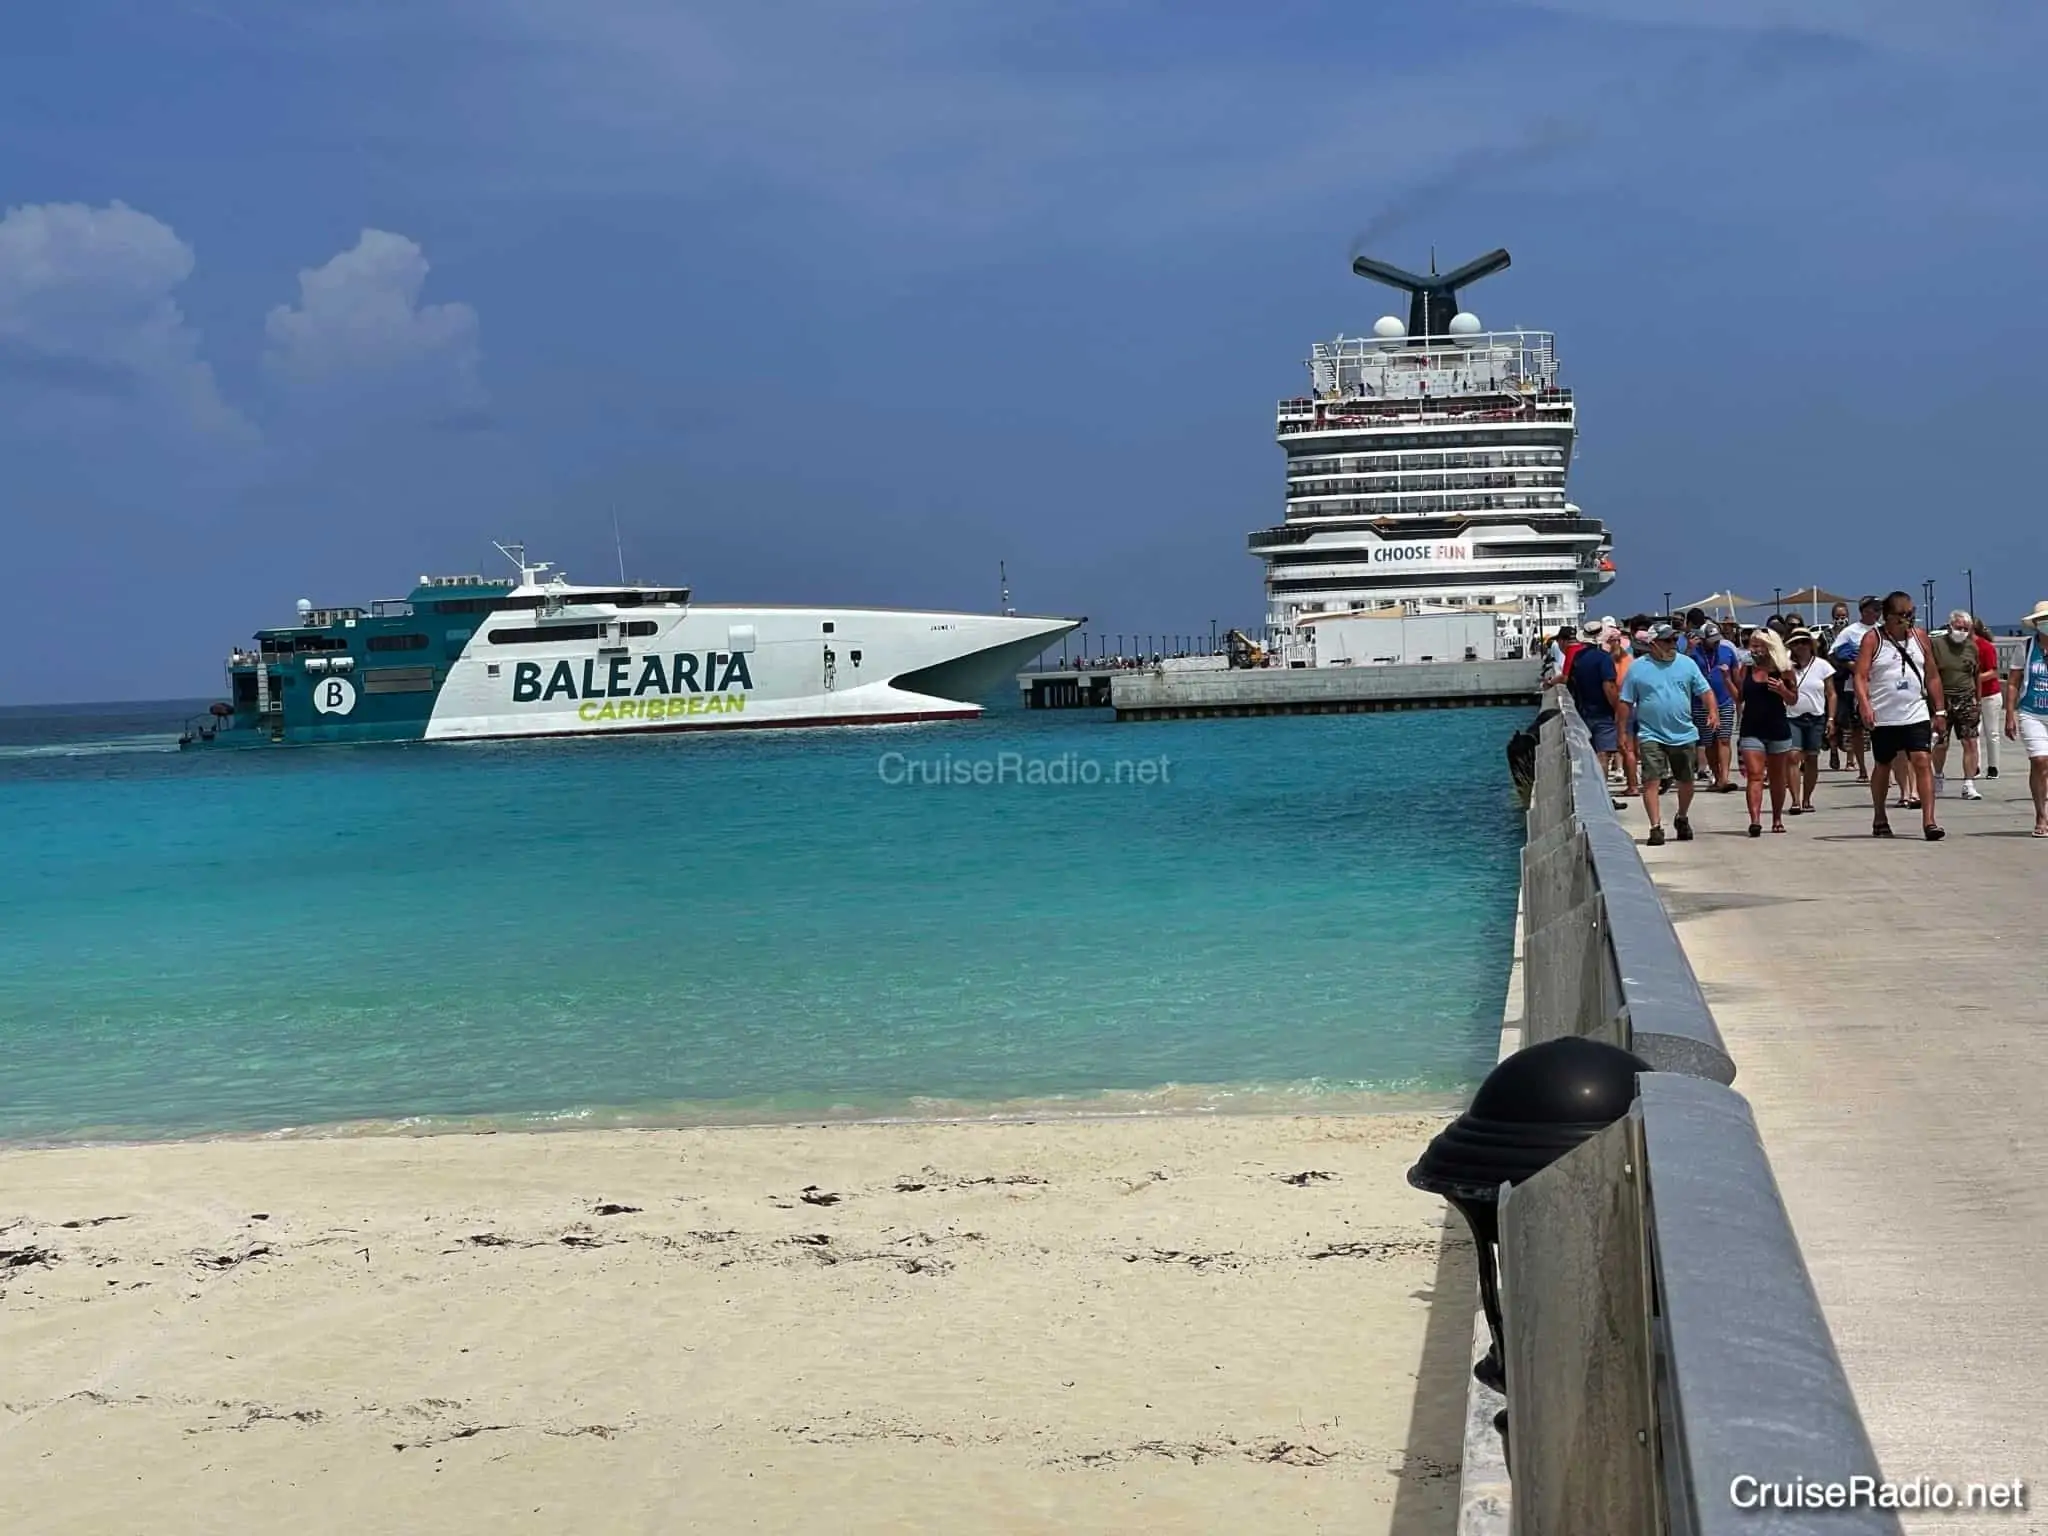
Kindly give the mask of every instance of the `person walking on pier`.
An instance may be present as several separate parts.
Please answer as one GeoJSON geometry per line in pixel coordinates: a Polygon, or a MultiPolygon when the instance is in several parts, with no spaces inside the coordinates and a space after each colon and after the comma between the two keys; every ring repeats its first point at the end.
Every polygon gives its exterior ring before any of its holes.
{"type": "Polygon", "coordinates": [[[1797,696],[1788,711],[1788,723],[1800,758],[1793,766],[1794,773],[1792,814],[1808,814],[1814,810],[1813,795],[1818,782],[1822,742],[1833,743],[1837,700],[1833,666],[1819,654],[1818,638],[1808,628],[1794,631],[1788,646],[1797,696]]]}
{"type": "MultiPolygon", "coordinates": [[[[1614,666],[1617,701],[1619,688],[1633,659],[1633,652],[1629,630],[1621,624],[1603,624],[1602,642],[1614,666]]],[[[1620,731],[1617,711],[1618,758],[1622,782],[1622,794],[1631,798],[1639,794],[1638,768],[1634,739],[1631,734],[1620,731]]]]}
{"type": "Polygon", "coordinates": [[[1975,782],[1979,768],[1980,684],[1982,665],[1969,614],[1962,610],[1951,611],[1946,629],[1932,638],[1931,650],[1935,666],[1941,677],[1943,697],[1948,706],[1947,730],[1937,733],[1933,754],[1935,796],[1940,797],[1945,792],[1945,771],[1952,737],[1961,741],[1964,777],[1959,797],[1965,800],[1982,799],[1975,782]]]}
{"type": "Polygon", "coordinates": [[[2033,837],[2048,838],[2048,599],[2043,599],[2022,622],[2022,628],[2030,633],[2019,663],[2008,675],[2005,701],[2005,735],[2020,744],[2028,759],[2029,783],[2035,819],[2033,837]]]}
{"type": "Polygon", "coordinates": [[[1707,726],[1701,732],[1705,765],[1711,776],[1711,788],[1718,793],[1732,792],[1730,743],[1734,728],[1736,695],[1731,676],[1740,659],[1735,647],[1723,637],[1720,628],[1711,621],[1702,622],[1690,655],[1711,688],[1716,708],[1709,717],[1695,709],[1695,724],[1707,726]]]}
{"type": "Polygon", "coordinates": [[[1899,770],[1902,788],[1909,777],[1916,790],[1926,841],[1939,841],[1946,833],[1936,822],[1931,745],[1933,729],[1946,729],[1947,714],[1939,673],[1931,663],[1929,638],[1916,625],[1913,598],[1904,591],[1893,591],[1885,600],[1881,627],[1863,636],[1855,673],[1858,703],[1871,724],[1873,836],[1891,837],[1884,796],[1894,771],[1892,764],[1903,754],[1906,760],[1899,770]]]}
{"type": "Polygon", "coordinates": [[[1997,647],[1981,615],[1973,619],[1973,631],[1980,659],[1980,758],[1985,778],[1996,779],[1999,775],[1999,745],[2005,712],[2003,683],[1997,647]]]}
{"type": "Polygon", "coordinates": [[[1799,691],[1783,641],[1767,624],[1750,631],[1748,658],[1733,670],[1732,686],[1741,703],[1741,734],[1737,743],[1743,763],[1751,838],[1762,835],[1761,810],[1766,781],[1770,792],[1773,833],[1785,833],[1784,814],[1787,784],[1794,759],[1795,743],[1788,717],[1788,706],[1797,700],[1799,691]]]}
{"type": "Polygon", "coordinates": [[[1694,721],[1695,704],[1703,708],[1708,729],[1719,728],[1719,709],[1710,686],[1694,661],[1678,652],[1679,633],[1670,623],[1658,623],[1649,632],[1649,654],[1635,658],[1618,690],[1621,730],[1636,730],[1643,800],[1650,827],[1648,845],[1661,846],[1666,842],[1661,817],[1661,782],[1672,781],[1678,798],[1673,828],[1679,841],[1692,840],[1689,812],[1695,790],[1694,775],[1701,733],[1694,721]]]}
{"type": "Polygon", "coordinates": [[[1580,632],[1584,642],[1567,667],[1566,686],[1587,728],[1605,780],[1611,773],[1620,746],[1616,713],[1618,675],[1614,660],[1606,645],[1606,629],[1602,620],[1590,620],[1580,632]]]}
{"type": "MultiPolygon", "coordinates": [[[[1816,639],[1816,652],[1824,657],[1831,653],[1837,638],[1850,622],[1850,612],[1847,602],[1838,601],[1832,605],[1829,625],[1816,639]]],[[[1837,772],[1841,767],[1839,742],[1837,738],[1837,711],[1829,709],[1827,742],[1829,757],[1828,768],[1837,772]]]]}
{"type": "Polygon", "coordinates": [[[1880,625],[1882,604],[1875,595],[1866,595],[1858,601],[1859,618],[1840,627],[1831,638],[1827,652],[1837,671],[1838,698],[1836,717],[1836,738],[1860,784],[1870,782],[1864,754],[1869,722],[1858,699],[1855,677],[1863,639],[1880,625]]]}

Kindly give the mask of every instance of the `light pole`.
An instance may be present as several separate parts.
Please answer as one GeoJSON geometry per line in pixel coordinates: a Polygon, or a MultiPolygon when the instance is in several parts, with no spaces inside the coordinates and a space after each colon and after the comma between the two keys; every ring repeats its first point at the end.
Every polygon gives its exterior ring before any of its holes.
{"type": "Polygon", "coordinates": [[[1212,617],[1211,622],[1211,641],[1210,654],[1215,654],[1216,650],[1216,640],[1217,620],[1212,617]]]}
{"type": "Polygon", "coordinates": [[[1671,616],[1672,610],[1672,593],[1668,590],[1663,593],[1664,605],[1664,616],[1667,620],[1671,616]]]}
{"type": "Polygon", "coordinates": [[[1974,594],[1974,582],[1973,569],[1965,568],[1963,572],[1966,578],[1967,594],[1967,604],[1974,620],[1977,616],[1977,612],[1974,594]]]}
{"type": "Polygon", "coordinates": [[[1934,626],[1935,582],[1931,577],[1923,582],[1924,599],[1925,605],[1921,617],[1921,627],[1930,628],[1934,626]]]}
{"type": "Polygon", "coordinates": [[[1774,612],[1780,612],[1782,609],[1782,587],[1774,587],[1774,612]]]}

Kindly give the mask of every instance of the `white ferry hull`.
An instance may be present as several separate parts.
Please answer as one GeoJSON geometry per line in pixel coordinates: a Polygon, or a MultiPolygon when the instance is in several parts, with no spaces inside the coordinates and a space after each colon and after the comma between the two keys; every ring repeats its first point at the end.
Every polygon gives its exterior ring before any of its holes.
{"type": "Polygon", "coordinates": [[[1078,626],[1079,620],[883,610],[694,605],[684,610],[644,609],[630,615],[656,632],[618,643],[492,645],[481,629],[448,668],[422,735],[440,741],[684,731],[892,724],[979,716],[983,700],[1024,664],[1078,626]]]}

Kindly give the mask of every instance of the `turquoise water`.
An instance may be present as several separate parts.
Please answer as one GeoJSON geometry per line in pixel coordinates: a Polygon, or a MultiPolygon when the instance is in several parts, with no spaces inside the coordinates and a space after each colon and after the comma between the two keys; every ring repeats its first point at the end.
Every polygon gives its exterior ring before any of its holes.
{"type": "Polygon", "coordinates": [[[999,711],[980,722],[912,728],[531,743],[184,753],[164,749],[177,705],[0,715],[0,1139],[150,1137],[371,1123],[646,1123],[1017,1110],[1305,1105],[1358,1093],[1452,1095],[1491,1062],[1510,950],[1520,829],[1500,751],[1522,710],[1116,725],[1099,713],[999,711]],[[975,763],[1008,752],[1102,783],[974,783],[975,763]],[[1151,782],[1112,783],[1117,760],[1152,761],[1151,782]]]}

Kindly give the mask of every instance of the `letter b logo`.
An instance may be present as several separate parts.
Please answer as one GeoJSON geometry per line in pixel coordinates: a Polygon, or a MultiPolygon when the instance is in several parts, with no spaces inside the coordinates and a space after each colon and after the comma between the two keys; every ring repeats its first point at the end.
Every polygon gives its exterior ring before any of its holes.
{"type": "Polygon", "coordinates": [[[346,715],[352,711],[356,702],[356,692],[351,682],[341,678],[328,678],[317,681],[314,688],[314,703],[318,713],[346,715]]]}

